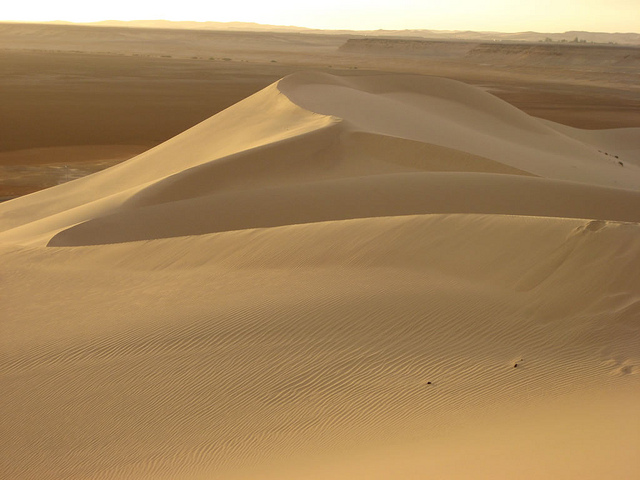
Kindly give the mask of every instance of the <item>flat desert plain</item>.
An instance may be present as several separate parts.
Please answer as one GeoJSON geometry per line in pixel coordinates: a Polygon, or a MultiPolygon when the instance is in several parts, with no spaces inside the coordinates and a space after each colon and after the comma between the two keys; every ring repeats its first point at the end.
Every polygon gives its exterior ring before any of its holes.
{"type": "Polygon", "coordinates": [[[352,42],[348,35],[185,31],[13,24],[0,26],[1,65],[0,163],[3,195],[13,198],[0,204],[0,404],[0,477],[10,479],[633,479],[640,469],[640,91],[633,49],[587,46],[558,52],[526,46],[352,42]]]}

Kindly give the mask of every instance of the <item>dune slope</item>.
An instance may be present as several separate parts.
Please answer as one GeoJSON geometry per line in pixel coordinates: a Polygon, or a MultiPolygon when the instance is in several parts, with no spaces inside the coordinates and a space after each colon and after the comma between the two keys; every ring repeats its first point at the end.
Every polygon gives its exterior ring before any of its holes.
{"type": "Polygon", "coordinates": [[[339,78],[315,73],[290,76],[150,151],[108,170],[0,205],[0,279],[2,286],[0,353],[0,477],[15,479],[246,479],[547,478],[570,479],[632,478],[639,469],[640,319],[640,135],[631,130],[592,132],[573,129],[532,118],[485,92],[450,80],[409,76],[339,78]]]}
{"type": "Polygon", "coordinates": [[[144,154],[109,170],[29,196],[0,207],[1,241],[47,244],[53,238],[54,246],[150,239],[232,229],[410,213],[500,213],[639,221],[640,137],[636,129],[626,129],[626,135],[601,135],[600,133],[570,129],[531,117],[488,93],[452,80],[417,76],[339,77],[305,73],[292,75],[144,154]],[[231,223],[222,220],[220,214],[198,222],[198,228],[185,230],[183,221],[185,211],[224,211],[235,217],[231,223]],[[468,183],[493,204],[485,207],[468,191],[468,183]],[[128,234],[139,218],[150,235],[128,234]],[[382,191],[395,198],[376,209],[375,198],[382,191]],[[494,186],[517,181],[512,188],[496,187],[498,195],[483,195],[479,190],[492,193],[494,186]],[[547,195],[550,190],[562,190],[567,198],[559,201],[547,195]],[[428,193],[435,183],[442,191],[435,203],[428,193]],[[312,201],[324,213],[315,213],[298,202],[312,201]],[[244,206],[233,212],[227,208],[229,201],[244,206]],[[348,195],[368,198],[357,206],[348,195]],[[415,186],[404,195],[406,178],[415,186]],[[409,194],[423,189],[424,197],[409,194]],[[259,221],[250,213],[261,210],[259,221]],[[456,172],[458,175],[440,175],[442,172],[456,172]],[[105,222],[111,234],[105,237],[105,222]],[[537,178],[508,178],[505,175],[537,178]]]}

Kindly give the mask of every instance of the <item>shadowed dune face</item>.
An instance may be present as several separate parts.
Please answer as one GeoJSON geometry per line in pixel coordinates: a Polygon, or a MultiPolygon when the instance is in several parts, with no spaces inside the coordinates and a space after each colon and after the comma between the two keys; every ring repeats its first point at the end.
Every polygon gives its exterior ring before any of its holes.
{"type": "MultiPolygon", "coordinates": [[[[3,67],[0,77],[0,132],[0,201],[27,194],[95,172],[146,151],[287,75],[303,69],[350,75],[395,72],[445,76],[485,89],[532,115],[580,128],[596,129],[640,126],[640,103],[638,95],[637,47],[571,44],[516,44],[493,41],[504,36],[493,36],[489,45],[476,42],[405,40],[385,38],[352,38],[353,34],[331,34],[179,30],[162,28],[127,28],[69,25],[0,24],[0,63],[3,67]],[[381,42],[391,49],[352,51],[350,45],[374,45],[381,42]],[[471,48],[479,54],[466,55],[471,48]]],[[[593,34],[588,41],[634,43],[633,36],[593,34]]],[[[526,34],[512,37],[520,41],[543,40],[526,34]]],[[[585,32],[573,32],[583,40],[585,32]]]]}
{"type": "Polygon", "coordinates": [[[640,387],[640,156],[639,129],[589,132],[536,119],[479,89],[448,79],[398,75],[347,77],[305,73],[289,76],[151,150],[96,174],[0,204],[0,276],[3,299],[0,347],[1,432],[0,478],[84,479],[159,478],[289,479],[494,478],[500,474],[528,480],[630,478],[640,469],[636,446],[640,420],[636,405],[640,387]]]}
{"type": "Polygon", "coordinates": [[[640,173],[637,163],[638,136],[596,133],[564,128],[529,116],[488,93],[455,81],[433,77],[387,75],[344,78],[323,74],[302,73],[288,77],[163,144],[127,162],[88,178],[10,203],[2,212],[6,230],[0,238],[23,242],[44,241],[56,246],[120,242],[329,220],[424,213],[495,213],[638,221],[640,173]],[[202,210],[216,215],[201,215],[202,210]]]}

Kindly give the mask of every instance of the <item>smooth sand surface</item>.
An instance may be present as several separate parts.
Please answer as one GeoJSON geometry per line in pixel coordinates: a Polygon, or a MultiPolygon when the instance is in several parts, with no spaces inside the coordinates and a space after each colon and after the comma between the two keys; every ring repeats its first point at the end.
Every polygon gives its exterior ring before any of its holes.
{"type": "Polygon", "coordinates": [[[414,75],[337,76],[306,72],[288,76],[155,148],[98,173],[0,204],[0,275],[2,289],[0,477],[15,479],[179,479],[378,479],[471,478],[571,479],[632,478],[639,471],[640,385],[640,128],[588,132],[532,117],[482,89],[452,80],[414,75]]]}
{"type": "MultiPolygon", "coordinates": [[[[537,36],[519,35],[511,38],[535,43],[495,42],[508,37],[496,33],[484,43],[470,31],[465,40],[392,39],[382,31],[364,36],[355,32],[227,31],[162,28],[163,22],[145,22],[146,28],[107,27],[71,25],[0,23],[0,132],[0,200],[30,193],[103,169],[161,143],[293,72],[310,70],[347,76],[387,73],[407,73],[448,77],[482,88],[531,115],[578,128],[598,129],[640,126],[640,88],[638,84],[639,46],[539,43],[537,36]],[[129,149],[128,155],[103,159],[96,156],[107,148],[129,149]],[[31,156],[23,164],[15,162],[27,153],[31,156]]],[[[605,44],[610,41],[633,44],[632,36],[594,34],[588,38],[605,44]]]]}

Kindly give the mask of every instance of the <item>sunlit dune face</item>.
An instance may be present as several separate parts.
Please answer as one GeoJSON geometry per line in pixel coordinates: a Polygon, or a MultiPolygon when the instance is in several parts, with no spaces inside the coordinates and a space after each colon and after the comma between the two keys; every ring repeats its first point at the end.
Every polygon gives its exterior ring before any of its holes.
{"type": "Polygon", "coordinates": [[[438,77],[393,74],[337,76],[313,71],[290,75],[151,150],[113,168],[0,204],[0,276],[1,282],[0,389],[2,396],[0,478],[13,480],[110,478],[315,480],[422,478],[468,479],[525,478],[529,480],[633,478],[640,467],[636,444],[639,430],[640,362],[637,336],[640,307],[640,129],[593,131],[573,129],[532,117],[477,87],[438,77]]]}

